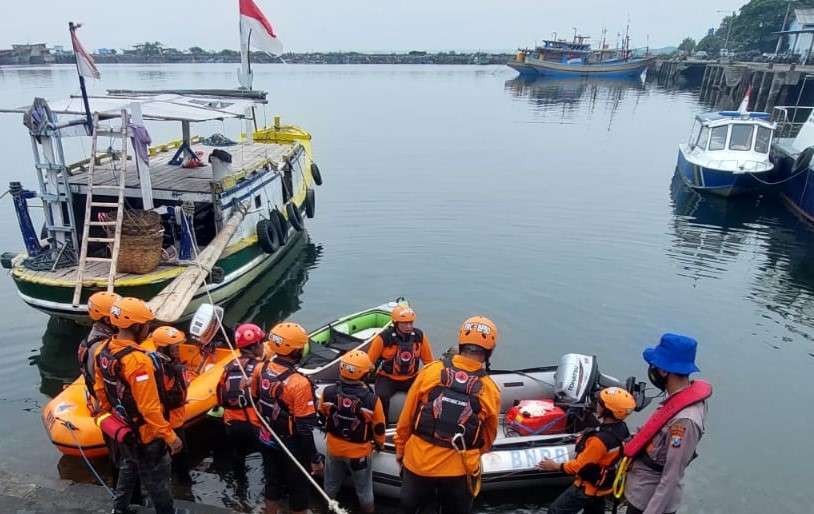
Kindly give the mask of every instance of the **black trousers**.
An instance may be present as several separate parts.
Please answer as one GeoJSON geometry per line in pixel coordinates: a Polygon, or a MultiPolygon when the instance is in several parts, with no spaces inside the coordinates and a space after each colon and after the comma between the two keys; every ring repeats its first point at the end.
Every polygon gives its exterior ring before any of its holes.
{"type": "Polygon", "coordinates": [[[392,396],[397,392],[407,392],[415,379],[403,381],[397,381],[382,375],[377,375],[375,383],[375,392],[381,401],[386,421],[395,423],[398,418],[394,419],[390,419],[389,409],[392,396]]]}
{"type": "Polygon", "coordinates": [[[473,498],[468,489],[466,477],[462,476],[456,477],[426,477],[415,474],[403,467],[402,484],[400,497],[401,503],[401,514],[416,514],[428,504],[437,501],[442,514],[468,514],[472,511],[473,498]]]}
{"type": "Polygon", "coordinates": [[[585,514],[604,514],[605,510],[605,501],[604,497],[587,496],[581,488],[572,485],[561,494],[549,507],[548,514],[576,514],[581,511],[585,514]]]}
{"type": "Polygon", "coordinates": [[[146,489],[157,514],[174,514],[173,499],[170,492],[170,474],[171,460],[166,443],[160,438],[146,445],[119,445],[119,472],[114,501],[114,512],[129,512],[129,507],[134,490],[138,485],[139,478],[146,489]]]}
{"type": "MultiPolygon", "coordinates": [[[[309,504],[309,493],[311,484],[286,454],[280,448],[262,447],[262,453],[265,485],[264,494],[265,498],[272,501],[279,502],[287,490],[289,497],[289,509],[293,511],[302,511],[307,509],[309,504]]],[[[300,462],[308,470],[310,465],[300,457],[300,462]]],[[[296,454],[295,445],[288,445],[289,449],[296,454]]]]}
{"type": "MultiPolygon", "coordinates": [[[[626,514],[643,514],[643,511],[631,505],[628,505],[626,510],[626,514]]],[[[675,512],[671,513],[664,513],[667,514],[675,514],[675,512]]]]}

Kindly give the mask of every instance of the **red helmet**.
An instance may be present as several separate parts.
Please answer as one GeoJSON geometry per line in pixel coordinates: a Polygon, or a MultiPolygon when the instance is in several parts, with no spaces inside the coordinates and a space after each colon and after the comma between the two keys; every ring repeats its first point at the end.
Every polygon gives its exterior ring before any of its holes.
{"type": "Polygon", "coordinates": [[[265,333],[258,325],[251,323],[245,323],[238,326],[235,331],[235,343],[238,348],[244,348],[260,342],[264,341],[265,337],[265,333]]]}

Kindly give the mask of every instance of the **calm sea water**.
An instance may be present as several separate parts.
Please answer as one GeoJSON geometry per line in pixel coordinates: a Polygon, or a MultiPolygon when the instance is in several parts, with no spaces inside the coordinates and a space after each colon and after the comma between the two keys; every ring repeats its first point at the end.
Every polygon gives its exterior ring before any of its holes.
{"type": "MultiPolygon", "coordinates": [[[[810,464],[814,456],[808,429],[814,424],[810,387],[814,364],[814,231],[770,198],[729,201],[700,197],[672,180],[678,142],[687,136],[692,113],[702,110],[694,94],[627,82],[521,82],[503,67],[317,66],[256,66],[256,86],[271,91],[269,111],[310,130],[326,184],[317,191],[317,218],[308,224],[312,242],[302,245],[288,266],[256,284],[228,309],[231,320],[258,319],[268,324],[289,316],[311,327],[341,314],[403,295],[410,299],[437,349],[453,344],[456,325],[468,315],[482,313],[494,319],[502,332],[494,363],[501,368],[554,362],[564,352],[596,353],[602,370],[621,376],[646,374],[640,351],[669,329],[693,334],[700,342],[698,365],[716,387],[706,435],[686,478],[685,513],[809,512],[811,503],[810,464]]],[[[62,384],[74,378],[75,329],[24,307],[8,277],[0,281],[4,328],[0,333],[0,416],[3,420],[0,467],[90,482],[81,461],[61,457],[48,442],[39,421],[40,407],[62,384]]],[[[104,88],[233,87],[235,66],[227,65],[103,66],[104,88]]],[[[61,97],[78,91],[72,67],[0,68],[0,97],[4,106],[26,105],[33,96],[61,97]]],[[[200,449],[193,488],[181,493],[204,502],[251,509],[259,493],[258,461],[254,462],[249,500],[239,500],[217,459],[200,449]]],[[[0,117],[3,181],[20,180],[34,188],[28,139],[17,115],[0,117]]],[[[558,491],[526,491],[485,497],[477,502],[481,512],[535,512],[558,491]]],[[[0,205],[0,250],[22,249],[9,197],[0,205]]],[[[175,126],[153,126],[153,140],[172,136],[175,126]]],[[[238,130],[218,123],[202,127],[202,133],[238,130]]],[[[200,430],[196,445],[204,447],[206,430],[200,430]]]]}

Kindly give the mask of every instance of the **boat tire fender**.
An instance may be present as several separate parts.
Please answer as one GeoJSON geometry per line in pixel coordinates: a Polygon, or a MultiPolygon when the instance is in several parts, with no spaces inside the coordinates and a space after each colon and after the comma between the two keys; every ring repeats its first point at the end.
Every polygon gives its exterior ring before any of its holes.
{"type": "Polygon", "coordinates": [[[304,230],[304,224],[302,216],[300,209],[292,202],[286,203],[286,211],[288,223],[298,232],[304,230]]]}
{"type": "Polygon", "coordinates": [[[811,146],[804,149],[798,156],[795,160],[792,171],[792,175],[799,173],[803,171],[809,167],[814,156],[814,146],[811,146]]]}
{"type": "Polygon", "coordinates": [[[306,190],[305,203],[305,208],[306,214],[309,219],[314,218],[315,214],[315,191],[310,188],[306,190]]]}
{"type": "Polygon", "coordinates": [[[312,162],[310,168],[311,174],[314,181],[316,185],[320,186],[323,184],[323,180],[321,176],[321,173],[317,164],[312,162]]]}
{"type": "Polygon", "coordinates": [[[280,210],[276,209],[272,210],[270,218],[272,222],[275,226],[278,232],[281,245],[287,244],[288,236],[288,232],[289,226],[288,222],[285,217],[280,210]]]}
{"type": "Polygon", "coordinates": [[[264,219],[259,221],[256,228],[258,240],[261,247],[266,253],[271,254],[278,250],[281,246],[278,232],[274,226],[269,220],[264,219]]]}

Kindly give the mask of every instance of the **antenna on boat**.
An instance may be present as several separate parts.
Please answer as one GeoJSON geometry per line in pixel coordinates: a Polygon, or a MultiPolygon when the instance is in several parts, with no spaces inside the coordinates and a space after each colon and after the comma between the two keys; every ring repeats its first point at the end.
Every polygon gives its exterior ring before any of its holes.
{"type": "Polygon", "coordinates": [[[88,97],[86,89],[85,77],[100,79],[100,74],[92,58],[77,38],[76,30],[80,28],[81,24],[69,22],[69,29],[71,37],[72,46],[75,56],[75,60],[83,103],[86,115],[86,124],[88,135],[93,131],[93,122],[90,110],[88,97]]]}

